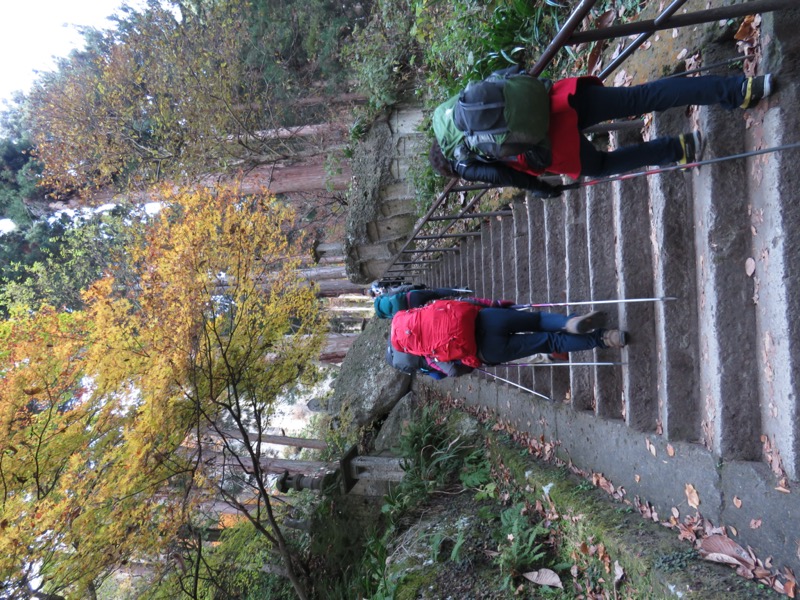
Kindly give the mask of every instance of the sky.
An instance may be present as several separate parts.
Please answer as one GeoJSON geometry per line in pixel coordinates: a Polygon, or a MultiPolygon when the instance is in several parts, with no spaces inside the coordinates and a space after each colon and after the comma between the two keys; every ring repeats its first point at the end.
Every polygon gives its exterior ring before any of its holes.
{"type": "MultiPolygon", "coordinates": [[[[9,99],[15,90],[29,91],[36,76],[35,71],[50,71],[54,69],[53,56],[65,57],[71,49],[84,46],[75,26],[92,26],[102,29],[113,25],[105,18],[114,13],[119,6],[123,4],[123,0],[0,0],[0,109],[4,100],[9,99]]],[[[143,3],[138,0],[133,0],[127,3],[137,7],[143,3]]]]}

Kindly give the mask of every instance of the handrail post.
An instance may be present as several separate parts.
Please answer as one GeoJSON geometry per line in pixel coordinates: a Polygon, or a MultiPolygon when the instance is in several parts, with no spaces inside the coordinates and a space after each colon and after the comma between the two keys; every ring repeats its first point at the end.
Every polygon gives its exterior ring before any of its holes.
{"type": "Polygon", "coordinates": [[[597,2],[597,0],[582,0],[572,13],[564,25],[553,40],[545,50],[540,58],[530,71],[531,75],[538,77],[562,47],[566,45],[566,41],[572,36],[574,31],[582,22],[597,2]]]}

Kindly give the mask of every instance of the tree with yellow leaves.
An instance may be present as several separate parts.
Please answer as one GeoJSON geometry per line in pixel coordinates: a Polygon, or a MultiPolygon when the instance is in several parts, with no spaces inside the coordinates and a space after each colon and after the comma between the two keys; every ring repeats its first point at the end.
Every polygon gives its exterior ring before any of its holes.
{"type": "Polygon", "coordinates": [[[120,285],[110,276],[97,282],[86,295],[86,314],[59,315],[47,309],[32,316],[18,315],[3,330],[15,354],[6,356],[0,398],[5,424],[16,424],[2,440],[3,481],[8,480],[1,521],[0,546],[5,551],[1,576],[29,590],[34,577],[44,580],[42,592],[80,594],[92,591],[98,580],[128,559],[151,555],[180,536],[181,526],[192,521],[194,507],[221,498],[240,511],[280,555],[299,598],[307,597],[304,567],[287,545],[271,503],[266,470],[261,465],[262,447],[247,436],[264,432],[275,400],[285,388],[304,378],[322,343],[325,322],[314,288],[294,275],[296,264],[286,256],[296,256],[292,213],[268,196],[242,197],[231,189],[163,192],[164,208],[155,221],[145,226],[130,249],[137,285],[120,285]],[[61,335],[70,343],[50,342],[40,336],[23,345],[24,327],[45,333],[64,321],[72,327],[61,335]],[[48,392],[50,419],[25,408],[26,399],[48,392]],[[233,491],[231,479],[249,486],[245,493],[233,491]],[[38,440],[33,450],[19,440],[38,440]],[[47,330],[36,322],[49,317],[47,330]],[[213,446],[205,434],[215,430],[213,446]],[[39,378],[29,374],[36,364],[39,378]]]}

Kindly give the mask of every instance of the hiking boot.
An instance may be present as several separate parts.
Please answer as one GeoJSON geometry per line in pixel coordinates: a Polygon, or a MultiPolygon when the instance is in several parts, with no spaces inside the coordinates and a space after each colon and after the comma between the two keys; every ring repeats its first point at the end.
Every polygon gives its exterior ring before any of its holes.
{"type": "Polygon", "coordinates": [[[774,89],[775,81],[771,73],[761,76],[749,77],[742,83],[742,93],[744,98],[743,102],[740,106],[745,109],[751,108],[757,105],[760,100],[770,95],[774,89]]]}
{"type": "Polygon", "coordinates": [[[627,342],[627,335],[625,331],[614,329],[604,330],[601,337],[603,345],[607,348],[621,348],[625,346],[627,342]]]}
{"type": "Polygon", "coordinates": [[[699,161],[702,155],[703,147],[703,141],[701,133],[697,130],[692,132],[679,135],[679,139],[683,153],[682,157],[678,162],[678,164],[683,165],[699,161]]]}
{"type": "Polygon", "coordinates": [[[569,318],[564,328],[565,332],[575,334],[582,334],[590,332],[600,328],[604,326],[606,318],[606,313],[601,311],[594,311],[582,316],[569,318]]]}

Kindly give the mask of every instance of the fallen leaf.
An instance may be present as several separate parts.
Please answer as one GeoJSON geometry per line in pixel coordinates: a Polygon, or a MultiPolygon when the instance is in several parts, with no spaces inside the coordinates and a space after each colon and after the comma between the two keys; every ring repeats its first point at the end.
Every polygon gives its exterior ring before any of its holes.
{"type": "Polygon", "coordinates": [[[734,506],[738,509],[741,508],[742,504],[742,503],[741,499],[736,496],[734,496],[733,501],[734,506]]]}
{"type": "Polygon", "coordinates": [[[675,451],[673,446],[671,444],[667,444],[667,446],[666,448],[668,456],[672,457],[675,455],[675,451]]]}
{"type": "Polygon", "coordinates": [[[727,537],[722,535],[713,535],[703,539],[700,543],[699,550],[700,555],[707,560],[732,564],[742,565],[751,569],[755,567],[755,563],[745,550],[739,544],[727,537]]]}
{"type": "Polygon", "coordinates": [[[796,582],[789,580],[784,585],[784,590],[786,594],[789,598],[795,598],[796,589],[796,582]]]}
{"type": "Polygon", "coordinates": [[[656,455],[656,449],[654,445],[652,444],[648,438],[646,438],[646,446],[649,452],[655,457],[656,455]]]}
{"type": "Polygon", "coordinates": [[[750,277],[754,274],[756,267],[755,260],[751,257],[747,257],[745,264],[745,271],[747,276],[750,277]]]}
{"type": "Polygon", "coordinates": [[[771,575],[771,571],[770,570],[763,567],[757,566],[753,571],[754,574],[756,578],[763,578],[767,577],[771,575]]]}
{"type": "Polygon", "coordinates": [[[738,30],[734,36],[734,39],[741,41],[751,40],[757,36],[757,29],[754,25],[754,15],[747,15],[738,30]]]}
{"type": "Polygon", "coordinates": [[[544,568],[543,569],[522,574],[523,577],[536,584],[546,586],[555,587],[563,589],[563,586],[558,575],[554,571],[544,568]]]}
{"type": "Polygon", "coordinates": [[[734,557],[721,553],[710,553],[706,554],[701,554],[702,558],[714,562],[733,565],[737,566],[741,566],[741,562],[734,557]]]}
{"type": "Polygon", "coordinates": [[[678,519],[680,515],[679,511],[676,507],[672,507],[671,511],[674,518],[678,519]]]}
{"type": "Polygon", "coordinates": [[[676,59],[678,60],[682,60],[683,59],[689,54],[688,49],[685,48],[681,50],[681,52],[677,55],[676,59]]]}
{"type": "Polygon", "coordinates": [[[700,501],[699,496],[697,491],[692,484],[685,484],[685,492],[688,502],[689,506],[695,509],[699,507],[700,501]]]}
{"type": "Polygon", "coordinates": [[[759,519],[752,519],[750,523],[750,528],[753,529],[758,529],[761,525],[763,520],[759,519]]]}
{"type": "Polygon", "coordinates": [[[615,577],[614,582],[616,588],[623,579],[625,575],[624,569],[621,566],[618,561],[614,560],[614,567],[615,577]]]}
{"type": "Polygon", "coordinates": [[[640,481],[640,476],[637,474],[635,474],[634,478],[636,483],[639,483],[640,481]]]}
{"type": "Polygon", "coordinates": [[[791,493],[790,490],[784,487],[780,486],[779,486],[775,488],[777,491],[784,493],[791,493]]]}
{"type": "Polygon", "coordinates": [[[605,28],[610,26],[614,22],[615,18],[615,12],[613,9],[609,9],[597,18],[595,25],[596,25],[596,28],[605,28]]]}
{"type": "Polygon", "coordinates": [[[737,536],[738,536],[738,532],[736,528],[733,526],[729,526],[729,528],[731,531],[732,535],[737,536]]]}
{"type": "Polygon", "coordinates": [[[633,77],[627,73],[624,69],[620,69],[615,77],[614,82],[614,87],[624,87],[630,85],[633,77]]]}
{"type": "Polygon", "coordinates": [[[753,570],[740,564],[736,570],[736,573],[740,576],[746,579],[754,579],[755,575],[753,570]]]}
{"type": "Polygon", "coordinates": [[[602,63],[601,58],[604,44],[600,42],[597,42],[590,53],[587,62],[586,72],[591,75],[597,75],[600,71],[602,67],[602,63]]]}
{"type": "Polygon", "coordinates": [[[697,537],[694,531],[689,527],[679,522],[678,526],[679,532],[679,540],[684,540],[695,543],[697,537]]]}

